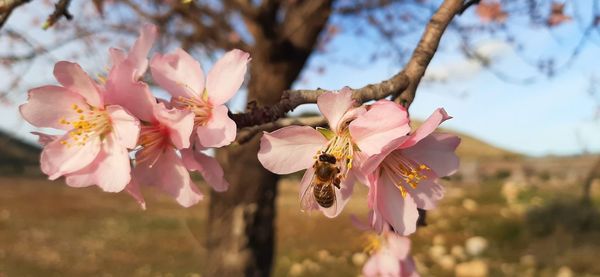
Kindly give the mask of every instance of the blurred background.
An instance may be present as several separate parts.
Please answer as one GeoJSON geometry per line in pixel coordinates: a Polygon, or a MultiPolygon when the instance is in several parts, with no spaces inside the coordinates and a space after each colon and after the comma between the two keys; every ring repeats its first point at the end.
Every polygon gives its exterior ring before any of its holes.
{"type": "MultiPolygon", "coordinates": [[[[17,106],[25,102],[28,88],[56,83],[52,75],[53,63],[62,60],[78,62],[92,77],[107,74],[109,46],[128,49],[145,21],[159,25],[161,36],[153,51],[168,52],[181,46],[202,62],[205,70],[225,51],[236,47],[251,53],[252,59],[245,87],[228,105],[233,112],[244,111],[247,100],[265,104],[276,102],[284,88],[326,89],[357,88],[384,80],[403,69],[430,18],[442,0],[241,1],[164,1],[118,0],[72,1],[67,9],[72,21],[61,15],[46,31],[42,28],[59,1],[0,1],[0,272],[0,276],[213,276],[227,265],[225,252],[255,257],[241,262],[247,276],[271,274],[275,276],[358,276],[368,255],[365,251],[366,235],[352,226],[349,215],[366,216],[366,187],[358,185],[350,203],[339,217],[330,221],[321,215],[301,212],[297,194],[301,173],[277,178],[259,170],[256,162],[241,160],[236,165],[224,165],[232,186],[228,194],[213,194],[198,176],[197,182],[209,198],[193,208],[183,209],[172,200],[148,189],[148,209],[143,212],[127,194],[107,194],[94,187],[82,189],[69,188],[61,180],[49,182],[39,169],[40,148],[30,131],[40,131],[21,119],[17,106]],[[264,212],[254,216],[243,231],[248,241],[231,246],[226,223],[236,214],[222,203],[237,207],[254,203],[264,212]],[[253,230],[265,230],[267,238],[254,243],[253,230]],[[9,12],[6,7],[18,2],[24,2],[9,12]]],[[[415,127],[437,107],[444,107],[454,118],[442,124],[444,131],[458,134],[463,139],[458,151],[462,163],[458,173],[443,182],[448,192],[438,208],[427,214],[427,224],[411,236],[414,256],[421,276],[600,276],[596,255],[600,252],[600,77],[600,1],[489,0],[470,7],[450,24],[410,108],[415,127]]],[[[291,117],[319,112],[314,105],[305,105],[290,113],[291,117]]],[[[219,155],[242,155],[236,150],[224,149],[219,155]]],[[[154,87],[155,95],[167,98],[165,93],[154,87]]]]}

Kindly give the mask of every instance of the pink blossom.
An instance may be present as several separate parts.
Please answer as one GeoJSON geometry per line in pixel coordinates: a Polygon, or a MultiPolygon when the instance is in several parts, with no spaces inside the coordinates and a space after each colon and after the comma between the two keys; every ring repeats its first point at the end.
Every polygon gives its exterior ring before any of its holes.
{"type": "Polygon", "coordinates": [[[384,234],[378,237],[371,237],[369,248],[371,255],[363,267],[362,274],[366,277],[416,277],[420,276],[416,271],[415,265],[413,259],[409,254],[411,246],[411,242],[408,238],[400,236],[391,232],[385,232],[384,234]]]}
{"type": "Polygon", "coordinates": [[[153,112],[151,121],[144,122],[138,143],[139,147],[135,155],[135,166],[133,172],[133,179],[126,190],[145,208],[145,202],[139,189],[140,185],[153,186],[175,198],[180,205],[187,207],[194,205],[201,200],[203,196],[191,179],[182,159],[178,154],[178,150],[188,148],[190,144],[189,138],[193,129],[194,116],[191,112],[174,109],[169,109],[162,103],[157,103],[151,107],[153,112]]]}
{"type": "Polygon", "coordinates": [[[437,201],[443,197],[444,189],[438,182],[439,177],[448,176],[454,173],[458,169],[459,160],[454,152],[460,142],[459,138],[453,135],[433,132],[442,122],[450,118],[443,109],[438,109],[413,133],[409,135],[390,140],[380,153],[370,156],[362,165],[362,172],[368,175],[369,193],[369,207],[373,210],[371,225],[380,231],[388,223],[396,232],[403,235],[407,235],[415,232],[418,215],[417,208],[428,210],[434,208],[437,201]]]}
{"type": "Polygon", "coordinates": [[[146,92],[145,99],[153,99],[148,91],[143,91],[145,84],[136,82],[144,73],[148,63],[146,57],[156,36],[156,27],[147,25],[142,28],[140,36],[129,53],[113,49],[111,51],[112,68],[104,86],[95,82],[76,64],[68,62],[60,62],[55,65],[54,74],[61,86],[48,86],[32,89],[29,93],[29,102],[20,107],[22,116],[35,126],[67,130],[67,134],[59,138],[41,133],[36,133],[45,146],[41,159],[41,168],[52,180],[65,175],[67,184],[74,187],[83,187],[96,184],[106,191],[115,192],[122,191],[130,180],[130,161],[127,149],[135,147],[140,130],[139,118],[146,112],[144,105],[133,105],[139,98],[139,93],[124,94],[125,91],[146,92]]]}
{"type": "Polygon", "coordinates": [[[139,121],[120,106],[105,101],[104,88],[89,78],[78,64],[62,61],[55,65],[54,74],[61,86],[48,85],[32,89],[29,93],[28,102],[20,106],[20,111],[23,117],[33,125],[37,127],[58,129],[68,131],[60,137],[37,133],[45,146],[41,156],[41,170],[53,180],[65,175],[67,185],[75,187],[83,187],[97,185],[107,192],[117,192],[123,190],[130,180],[130,169],[128,149],[134,147],[140,130],[139,121]]]}
{"type": "Polygon", "coordinates": [[[402,113],[392,101],[380,100],[368,110],[363,107],[354,107],[354,101],[350,89],[344,88],[338,93],[331,92],[321,95],[317,101],[318,107],[328,122],[330,129],[323,128],[316,130],[307,126],[288,126],[270,133],[264,133],[261,141],[258,159],[266,169],[278,174],[286,174],[305,169],[307,169],[301,182],[300,194],[302,209],[307,210],[319,209],[328,217],[335,217],[340,213],[347,202],[352,192],[355,179],[364,179],[356,166],[363,158],[380,152],[388,141],[406,134],[410,130],[407,117],[388,116],[389,113],[402,113]],[[317,180],[315,173],[317,163],[322,165],[321,156],[333,156],[336,160],[331,163],[337,172],[327,185],[333,186],[335,197],[332,205],[328,207],[317,204],[312,188],[317,180]]]}
{"type": "Polygon", "coordinates": [[[201,174],[207,183],[217,191],[225,191],[229,185],[225,179],[223,171],[216,159],[190,148],[190,137],[193,130],[194,114],[189,111],[166,107],[164,103],[157,103],[152,106],[153,116],[150,122],[144,122],[138,143],[132,181],[127,188],[127,192],[135,198],[141,206],[145,209],[145,202],[140,190],[140,185],[153,186],[174,197],[179,204],[187,208],[201,201],[204,197],[191,178],[188,170],[197,171],[201,174]]]}
{"type": "Polygon", "coordinates": [[[229,144],[236,138],[236,123],[228,117],[228,108],[224,105],[239,89],[243,82],[249,59],[249,54],[239,50],[230,51],[220,58],[209,72],[205,79],[203,71],[199,63],[182,49],[177,49],[174,53],[165,55],[156,54],[153,58],[150,66],[154,80],[172,96],[171,102],[173,106],[179,109],[192,111],[195,115],[194,122],[196,137],[194,141],[198,142],[198,146],[203,148],[210,147],[221,147],[229,144]]]}

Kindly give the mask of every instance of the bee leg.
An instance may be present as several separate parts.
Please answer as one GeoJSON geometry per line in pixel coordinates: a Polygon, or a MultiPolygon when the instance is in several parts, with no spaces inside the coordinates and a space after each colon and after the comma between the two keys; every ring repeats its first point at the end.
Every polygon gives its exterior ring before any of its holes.
{"type": "Polygon", "coordinates": [[[334,186],[339,189],[340,189],[340,185],[341,181],[339,177],[336,177],[333,182],[334,186]]]}

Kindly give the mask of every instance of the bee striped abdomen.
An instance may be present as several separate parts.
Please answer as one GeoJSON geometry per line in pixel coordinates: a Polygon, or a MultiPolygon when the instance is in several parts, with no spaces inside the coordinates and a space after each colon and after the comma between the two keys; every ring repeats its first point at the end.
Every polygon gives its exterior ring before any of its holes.
{"type": "Polygon", "coordinates": [[[332,206],[334,204],[335,198],[335,193],[334,188],[332,185],[324,183],[318,183],[314,185],[313,191],[314,197],[317,203],[324,208],[328,208],[332,206]]]}

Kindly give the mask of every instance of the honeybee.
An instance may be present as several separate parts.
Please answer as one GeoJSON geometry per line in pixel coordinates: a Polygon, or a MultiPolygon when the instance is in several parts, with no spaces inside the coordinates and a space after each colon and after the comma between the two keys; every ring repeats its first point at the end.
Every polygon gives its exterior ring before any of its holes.
{"type": "Polygon", "coordinates": [[[331,154],[322,153],[318,157],[313,166],[314,174],[310,183],[304,191],[302,195],[302,200],[303,207],[310,207],[313,200],[319,205],[324,208],[329,208],[336,204],[336,195],[335,188],[340,188],[340,183],[341,181],[339,176],[340,170],[336,165],[337,159],[331,154]],[[310,194],[312,189],[312,197],[310,194]]]}

